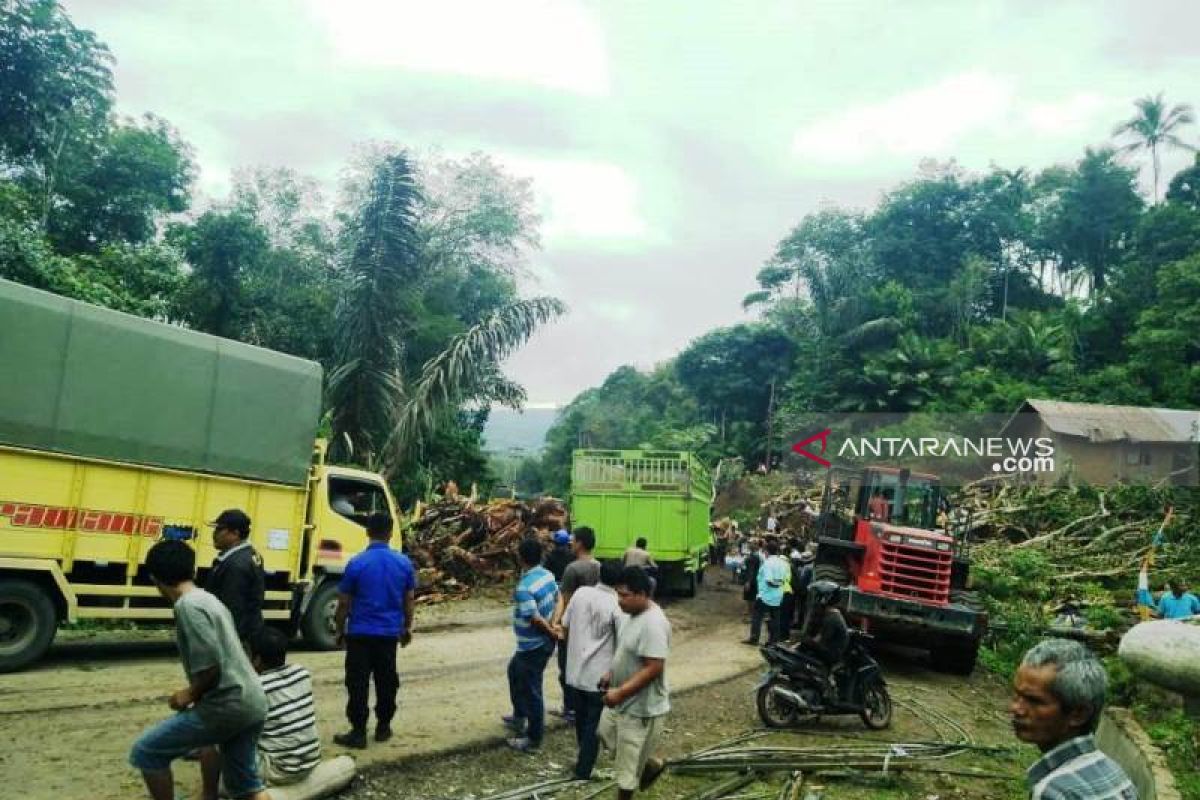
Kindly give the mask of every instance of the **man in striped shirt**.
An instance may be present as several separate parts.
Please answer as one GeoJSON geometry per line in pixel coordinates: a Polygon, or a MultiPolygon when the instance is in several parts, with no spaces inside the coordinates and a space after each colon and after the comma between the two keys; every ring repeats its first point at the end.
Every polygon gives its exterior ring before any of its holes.
{"type": "Polygon", "coordinates": [[[1051,639],[1040,642],[1025,654],[1014,681],[1014,697],[1010,707],[1013,728],[1019,739],[1037,746],[1044,756],[1026,771],[1032,800],[1137,800],[1137,791],[1122,768],[1096,747],[1094,732],[1098,724],[1105,699],[1106,675],[1104,668],[1086,647],[1078,642],[1062,639],[1051,639]]]}
{"type": "Polygon", "coordinates": [[[541,746],[544,730],[543,674],[548,661],[555,649],[556,636],[551,622],[560,611],[561,596],[553,574],[542,566],[543,548],[539,539],[530,537],[520,543],[518,553],[524,571],[514,592],[513,626],[518,646],[508,665],[508,677],[513,714],[502,719],[518,736],[508,740],[509,747],[522,752],[534,752],[541,746]]]}
{"type": "Polygon", "coordinates": [[[279,629],[264,626],[251,641],[253,667],[259,672],[268,703],[267,717],[258,741],[258,762],[260,774],[269,785],[284,785],[298,782],[307,777],[320,762],[320,742],[316,728],[311,676],[304,666],[286,663],[288,640],[279,629]]]}

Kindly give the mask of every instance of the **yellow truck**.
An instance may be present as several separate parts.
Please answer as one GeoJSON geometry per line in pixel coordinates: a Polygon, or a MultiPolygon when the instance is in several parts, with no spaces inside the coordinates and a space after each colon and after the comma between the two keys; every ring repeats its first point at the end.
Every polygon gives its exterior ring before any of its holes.
{"type": "Polygon", "coordinates": [[[365,516],[381,510],[398,519],[395,501],[380,475],[326,463],[324,442],[315,439],[321,410],[322,372],[317,363],[66,299],[0,279],[0,504],[0,672],[20,669],[41,658],[52,642],[59,623],[88,619],[170,620],[173,615],[144,572],[145,553],[157,540],[178,538],[195,546],[201,584],[215,556],[209,523],[222,509],[240,507],[252,518],[251,542],[265,562],[265,619],[299,633],[314,647],[332,648],[336,582],[349,558],[366,547],[365,516]]]}

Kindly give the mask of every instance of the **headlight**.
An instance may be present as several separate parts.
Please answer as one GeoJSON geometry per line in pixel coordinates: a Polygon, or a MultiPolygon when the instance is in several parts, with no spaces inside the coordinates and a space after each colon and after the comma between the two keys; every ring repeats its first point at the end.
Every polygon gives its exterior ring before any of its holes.
{"type": "Polygon", "coordinates": [[[949,551],[951,548],[949,543],[943,542],[938,542],[936,545],[936,549],[943,551],[949,551]]]}
{"type": "Polygon", "coordinates": [[[887,536],[887,540],[892,543],[899,544],[903,543],[903,537],[899,535],[894,534],[890,534],[887,536]]]}

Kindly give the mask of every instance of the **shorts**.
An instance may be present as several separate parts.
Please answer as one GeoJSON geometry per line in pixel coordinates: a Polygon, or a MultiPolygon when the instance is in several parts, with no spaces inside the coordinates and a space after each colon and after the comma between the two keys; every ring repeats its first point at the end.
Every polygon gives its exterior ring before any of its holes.
{"type": "Polygon", "coordinates": [[[145,731],[134,744],[129,759],[132,766],[144,772],[155,772],[169,769],[172,761],[203,747],[216,746],[221,754],[222,781],[233,798],[242,798],[264,790],[264,786],[257,768],[257,740],[262,728],[262,723],[254,724],[230,736],[216,733],[204,723],[194,709],[188,709],[166,719],[145,731]]]}
{"type": "Polygon", "coordinates": [[[615,761],[615,775],[618,787],[624,791],[638,791],[643,770],[656,744],[661,731],[664,716],[652,717],[638,717],[607,708],[603,711],[599,724],[597,735],[604,748],[613,753],[615,761]]]}

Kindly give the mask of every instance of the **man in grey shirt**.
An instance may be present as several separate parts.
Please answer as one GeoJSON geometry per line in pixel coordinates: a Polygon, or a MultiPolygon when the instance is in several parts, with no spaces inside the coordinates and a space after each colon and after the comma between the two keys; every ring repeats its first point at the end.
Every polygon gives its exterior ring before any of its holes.
{"type": "Polygon", "coordinates": [[[215,745],[221,757],[202,761],[203,798],[216,800],[221,776],[230,797],[269,800],[256,765],[256,745],[267,711],[267,701],[259,679],[243,649],[229,611],[215,596],[195,586],[195,551],[179,540],[157,542],[146,555],[146,569],[162,596],[173,603],[178,647],[188,686],[171,694],[167,703],[177,714],[145,731],[133,746],[129,762],[141,772],[153,800],[171,800],[175,797],[171,762],[193,751],[215,745]]]}
{"type": "Polygon", "coordinates": [[[635,791],[647,789],[662,772],[665,762],[651,756],[670,706],[665,666],[670,647],[671,626],[661,608],[652,601],[650,578],[639,567],[625,567],[616,587],[619,607],[629,616],[620,624],[611,672],[601,683],[606,708],[602,715],[598,733],[600,740],[615,756],[619,800],[631,800],[635,791]]]}
{"type": "Polygon", "coordinates": [[[583,586],[573,593],[562,620],[567,652],[567,683],[572,692],[579,752],[574,772],[576,779],[590,780],[599,748],[597,731],[604,704],[600,683],[611,669],[619,620],[623,617],[614,587],[620,580],[623,571],[619,563],[610,561],[601,566],[599,582],[596,586],[583,586]]]}
{"type": "MultiPolygon", "coordinates": [[[[559,583],[562,602],[558,607],[552,621],[552,627],[561,627],[563,614],[575,591],[582,587],[594,586],[599,579],[600,569],[600,562],[593,557],[592,552],[595,546],[595,533],[590,527],[580,526],[574,533],[572,539],[573,560],[566,565],[559,583]]],[[[578,699],[567,678],[568,670],[568,649],[560,643],[557,653],[559,672],[559,681],[563,697],[563,708],[561,714],[569,723],[576,720],[578,699]]]]}

